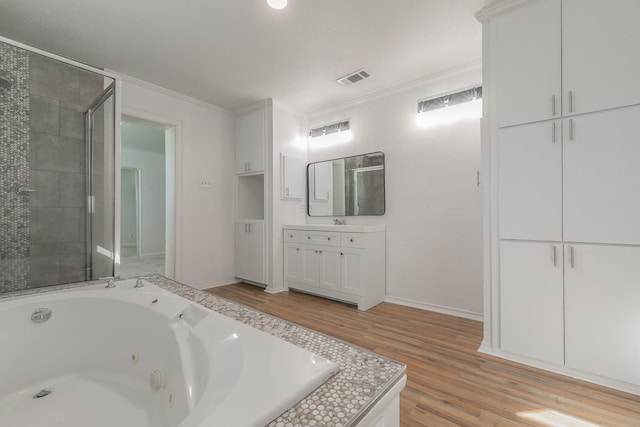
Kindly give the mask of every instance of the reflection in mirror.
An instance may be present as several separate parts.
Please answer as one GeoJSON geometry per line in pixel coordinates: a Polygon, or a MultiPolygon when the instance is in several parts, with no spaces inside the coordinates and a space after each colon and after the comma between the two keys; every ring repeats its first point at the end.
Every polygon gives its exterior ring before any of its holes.
{"type": "Polygon", "coordinates": [[[384,152],[374,152],[361,155],[309,164],[307,168],[308,200],[308,216],[348,216],[385,215],[385,169],[384,152]]]}

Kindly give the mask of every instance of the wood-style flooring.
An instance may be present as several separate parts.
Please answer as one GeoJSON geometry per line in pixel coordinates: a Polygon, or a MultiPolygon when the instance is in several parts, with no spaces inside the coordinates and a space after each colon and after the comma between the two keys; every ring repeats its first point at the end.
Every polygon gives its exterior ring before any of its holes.
{"type": "Polygon", "coordinates": [[[245,284],[235,284],[207,290],[213,294],[262,311],[368,349],[407,364],[408,383],[401,395],[401,426],[532,426],[547,427],[640,426],[640,397],[485,355],[477,352],[482,336],[482,323],[387,303],[381,304],[366,312],[360,312],[352,306],[296,292],[287,292],[274,295],[265,293],[261,288],[245,284]]]}

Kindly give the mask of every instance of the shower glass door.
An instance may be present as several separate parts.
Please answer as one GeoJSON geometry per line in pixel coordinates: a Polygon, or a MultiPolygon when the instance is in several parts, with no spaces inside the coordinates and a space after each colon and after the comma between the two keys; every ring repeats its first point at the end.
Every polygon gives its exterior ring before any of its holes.
{"type": "Polygon", "coordinates": [[[93,101],[84,114],[85,118],[86,190],[86,222],[85,226],[86,240],[86,281],[114,275],[115,256],[114,219],[115,183],[115,129],[114,125],[115,109],[114,83],[112,83],[93,101]]]}

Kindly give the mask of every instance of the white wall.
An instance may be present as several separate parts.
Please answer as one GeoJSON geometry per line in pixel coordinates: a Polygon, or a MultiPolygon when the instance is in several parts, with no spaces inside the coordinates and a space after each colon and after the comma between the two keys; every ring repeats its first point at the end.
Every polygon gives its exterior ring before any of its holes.
{"type": "Polygon", "coordinates": [[[232,114],[221,108],[126,77],[122,83],[122,114],[176,126],[176,279],[189,285],[204,288],[214,285],[234,282],[233,259],[233,181],[234,135],[232,114]],[[212,188],[201,188],[200,183],[203,179],[213,183],[212,188]]]}
{"type": "MultiPolygon", "coordinates": [[[[144,125],[124,122],[121,127],[122,131],[121,167],[128,167],[140,170],[141,222],[141,243],[140,254],[143,256],[155,254],[165,253],[165,132],[160,129],[155,129],[144,125]]],[[[126,243],[128,236],[121,236],[121,241],[126,243]]],[[[126,223],[123,217],[121,229],[124,230],[126,223]]]]}
{"type": "MultiPolygon", "coordinates": [[[[272,130],[273,140],[272,149],[268,156],[268,162],[273,168],[268,186],[270,194],[267,195],[268,201],[273,209],[266,209],[267,213],[273,211],[272,223],[268,230],[269,253],[267,258],[268,266],[268,292],[279,292],[284,290],[283,268],[284,264],[283,256],[284,246],[282,226],[288,224],[297,224],[304,223],[305,219],[304,209],[306,200],[290,200],[281,198],[281,154],[301,159],[303,160],[302,165],[306,164],[307,154],[306,140],[302,133],[304,123],[302,115],[294,112],[274,100],[272,111],[272,130]]],[[[305,168],[301,166],[299,176],[301,180],[305,180],[305,168]]]]}
{"type": "MultiPolygon", "coordinates": [[[[309,128],[349,118],[354,138],[350,143],[326,148],[309,148],[309,161],[313,162],[381,150],[386,154],[386,215],[376,217],[347,217],[347,223],[385,223],[387,232],[387,293],[389,300],[419,307],[480,319],[483,307],[482,290],[482,191],[476,185],[476,171],[481,168],[480,153],[480,120],[458,122],[451,125],[428,129],[419,128],[416,124],[416,113],[418,100],[470,87],[481,82],[480,66],[473,66],[381,95],[314,114],[309,117],[309,128]]],[[[330,218],[308,218],[308,222],[329,222],[330,218]]]]}

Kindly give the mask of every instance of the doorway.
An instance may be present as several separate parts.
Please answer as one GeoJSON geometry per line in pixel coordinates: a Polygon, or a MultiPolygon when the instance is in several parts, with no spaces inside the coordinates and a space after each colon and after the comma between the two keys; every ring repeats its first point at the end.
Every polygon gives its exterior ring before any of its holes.
{"type": "Polygon", "coordinates": [[[117,274],[123,277],[129,277],[157,273],[173,279],[175,266],[174,243],[175,227],[175,127],[124,115],[122,119],[121,134],[120,237],[120,263],[117,269],[117,274]]]}

